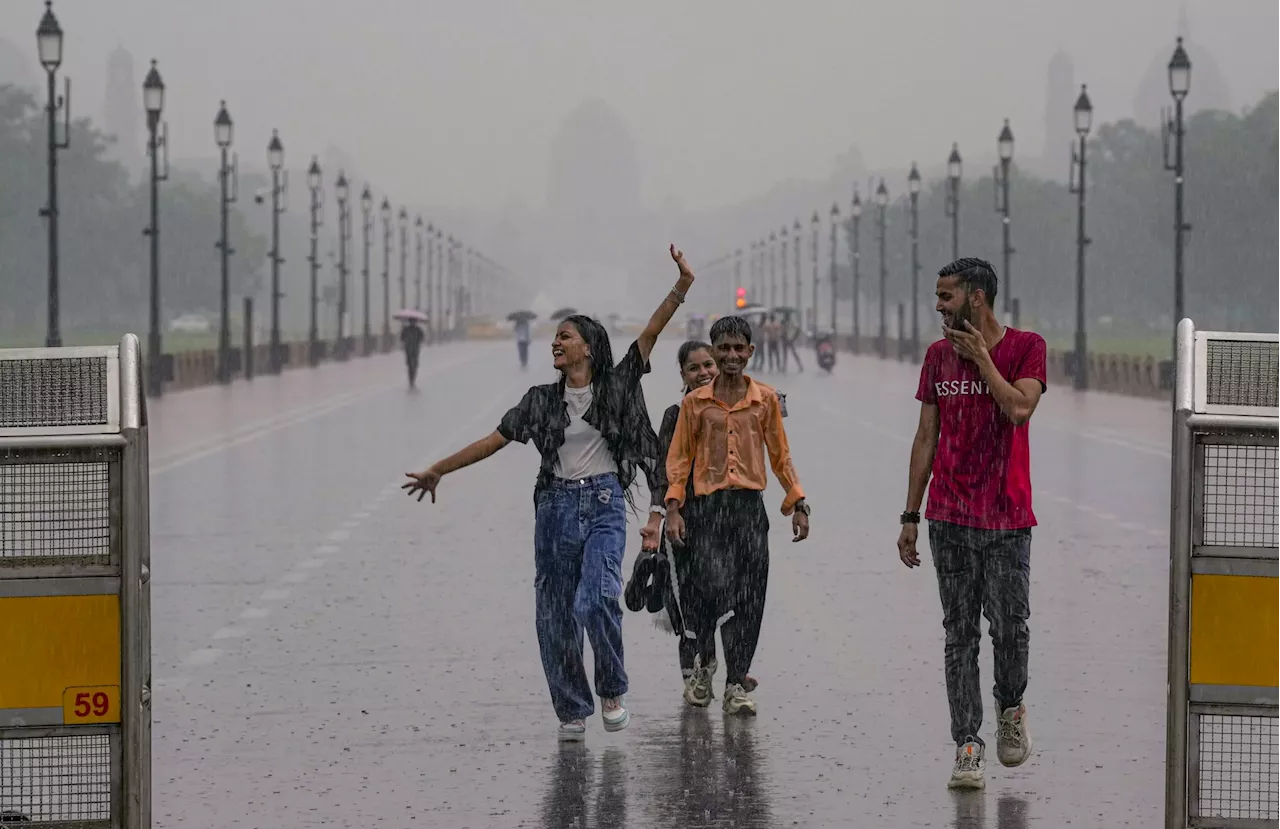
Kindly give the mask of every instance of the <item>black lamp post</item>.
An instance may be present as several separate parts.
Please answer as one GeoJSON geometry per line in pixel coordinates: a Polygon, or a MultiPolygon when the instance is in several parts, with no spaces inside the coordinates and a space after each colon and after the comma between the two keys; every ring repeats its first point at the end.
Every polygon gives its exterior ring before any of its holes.
{"type": "Polygon", "coordinates": [[[860,349],[860,224],[862,213],[862,204],[856,185],[851,203],[851,224],[849,236],[849,242],[851,255],[852,287],[853,292],[852,303],[852,353],[859,353],[860,349]]]}
{"type": "Polygon", "coordinates": [[[818,331],[819,285],[819,240],[821,219],[817,210],[815,210],[811,220],[811,230],[812,242],[811,253],[812,275],[812,324],[815,336],[818,331]]]}
{"type": "Polygon", "coordinates": [[[435,278],[436,298],[436,314],[438,322],[437,337],[443,337],[446,331],[447,319],[447,310],[444,291],[445,269],[446,263],[444,245],[444,234],[441,228],[437,226],[435,234],[435,246],[436,250],[435,261],[436,274],[435,278]]]}
{"type": "Polygon", "coordinates": [[[336,346],[338,359],[343,360],[349,358],[349,335],[346,328],[348,310],[347,287],[347,243],[349,236],[349,227],[350,217],[348,204],[350,195],[349,186],[344,174],[341,170],[334,189],[339,209],[338,304],[337,341],[336,346]]]}
{"type": "Polygon", "coordinates": [[[831,222],[831,229],[830,252],[831,256],[830,267],[831,301],[831,331],[834,338],[837,333],[837,238],[840,215],[838,203],[833,203],[830,214],[831,222]]]}
{"type": "Polygon", "coordinates": [[[920,362],[919,323],[918,305],[919,297],[919,214],[918,207],[921,179],[917,165],[913,162],[908,178],[908,188],[910,208],[911,268],[912,272],[911,287],[912,296],[911,301],[911,350],[913,361],[920,362]]]}
{"type": "Polygon", "coordinates": [[[419,311],[423,310],[422,283],[423,251],[423,241],[422,237],[424,225],[423,217],[419,214],[416,218],[414,224],[415,254],[415,264],[414,268],[415,280],[415,301],[414,308],[419,311]]]}
{"type": "Polygon", "coordinates": [[[393,223],[394,216],[392,206],[385,196],[379,208],[379,214],[382,222],[383,234],[383,265],[382,276],[384,300],[389,304],[390,290],[390,274],[393,239],[393,223]]]}
{"type": "Polygon", "coordinates": [[[779,236],[780,242],[780,286],[781,305],[785,307],[789,305],[788,300],[789,293],[788,288],[787,272],[788,264],[788,227],[785,223],[781,229],[779,236]]]}
{"type": "Polygon", "coordinates": [[[771,308],[777,306],[777,251],[776,247],[777,241],[777,237],[775,233],[771,232],[768,238],[767,246],[769,266],[768,275],[768,303],[771,308]]]}
{"type": "Polygon", "coordinates": [[[400,259],[399,282],[401,308],[407,308],[407,248],[408,216],[406,208],[402,206],[399,211],[398,216],[400,235],[400,259]]]}
{"type": "Polygon", "coordinates": [[[959,259],[959,223],[960,185],[962,169],[962,160],[958,150],[958,145],[953,142],[953,147],[947,163],[948,179],[948,186],[945,203],[946,216],[952,219],[952,260],[959,259]]]}
{"type": "Polygon", "coordinates": [[[1192,64],[1183,46],[1183,39],[1179,36],[1175,50],[1168,66],[1169,88],[1174,101],[1174,112],[1171,119],[1166,111],[1162,120],[1164,128],[1162,132],[1165,168],[1174,172],[1175,194],[1174,329],[1185,314],[1184,274],[1184,234],[1191,229],[1184,216],[1184,169],[1183,140],[1185,133],[1183,102],[1189,91],[1192,64]],[[1169,157],[1170,138],[1173,139],[1173,159],[1171,164],[1169,157]]]}
{"type": "Polygon", "coordinates": [[[425,293],[426,305],[425,312],[427,319],[428,343],[434,339],[434,316],[433,287],[433,276],[435,265],[435,252],[434,239],[435,229],[433,223],[428,223],[426,230],[425,242],[427,258],[426,273],[426,286],[425,293]]]}
{"type": "Polygon", "coordinates": [[[229,383],[231,379],[230,352],[229,291],[229,257],[233,252],[229,245],[228,233],[229,221],[229,206],[237,200],[238,192],[236,169],[236,160],[233,156],[229,164],[229,149],[233,140],[233,123],[223,100],[215,119],[215,140],[220,150],[220,165],[219,174],[221,194],[220,203],[220,239],[217,245],[220,251],[220,317],[217,378],[220,383],[229,383]]]}
{"type": "Polygon", "coordinates": [[[374,228],[373,209],[373,196],[367,183],[361,193],[362,228],[362,353],[367,356],[373,352],[371,325],[371,257],[372,233],[374,228]]]}
{"type": "Polygon", "coordinates": [[[46,347],[61,347],[59,292],[57,172],[57,152],[70,146],[70,81],[64,78],[65,96],[56,95],[56,73],[62,61],[63,43],[63,32],[52,10],[52,0],[46,0],[46,10],[40,21],[36,32],[39,58],[47,74],[47,148],[48,204],[39,213],[48,220],[48,294],[46,347]],[[58,140],[58,114],[61,110],[64,116],[63,138],[58,140]]]}
{"type": "Polygon", "coordinates": [[[278,137],[278,132],[274,130],[268,146],[268,161],[272,176],[272,247],[270,255],[271,267],[271,312],[269,354],[269,368],[272,373],[280,373],[282,366],[282,352],[280,322],[280,302],[282,295],[280,288],[280,265],[285,261],[280,254],[280,238],[279,217],[285,210],[283,199],[287,191],[287,171],[283,171],[284,157],[284,148],[278,137]]]}
{"type": "Polygon", "coordinates": [[[151,162],[150,185],[150,223],[143,233],[149,237],[150,259],[150,304],[148,348],[148,394],[159,397],[163,392],[161,312],[159,260],[158,183],[168,178],[167,124],[160,135],[164,93],[164,85],[154,60],[143,84],[143,96],[148,128],[148,152],[151,162]],[[165,147],[164,171],[161,172],[159,149],[165,147]]]}
{"type": "Polygon", "coordinates": [[[455,288],[456,284],[456,242],[453,236],[449,235],[446,240],[447,244],[446,250],[447,260],[445,275],[447,284],[445,291],[447,305],[446,309],[447,325],[451,335],[456,331],[458,310],[456,302],[455,288]]]}
{"type": "Polygon", "coordinates": [[[802,240],[802,226],[797,218],[792,228],[794,263],[794,273],[795,303],[797,311],[797,325],[803,330],[804,320],[803,315],[802,268],[801,244],[802,240]]]}
{"type": "Polygon", "coordinates": [[[1074,124],[1078,137],[1078,148],[1072,147],[1073,173],[1070,191],[1078,195],[1077,272],[1077,297],[1074,366],[1074,387],[1079,390],[1088,389],[1088,376],[1085,298],[1086,248],[1090,241],[1086,235],[1087,137],[1091,129],[1092,109],[1086,86],[1082,84],[1082,89],[1074,107],[1074,124]]]}
{"type": "Polygon", "coordinates": [[[875,193],[875,197],[878,210],[879,276],[879,319],[878,350],[879,356],[883,359],[887,357],[887,264],[886,251],[887,229],[887,209],[889,197],[885,181],[882,177],[875,193]]]}
{"type": "Polygon", "coordinates": [[[308,171],[308,186],[311,194],[310,213],[310,236],[309,267],[310,271],[309,300],[308,357],[310,364],[314,366],[319,362],[318,297],[318,273],[319,269],[318,250],[318,232],[321,222],[320,214],[322,209],[322,172],[317,159],[314,155],[308,171]]]}
{"type": "Polygon", "coordinates": [[[1013,299],[1011,271],[1011,258],[1013,251],[1010,239],[1011,228],[1010,215],[1010,172],[1014,149],[1014,138],[1007,118],[998,136],[997,143],[999,163],[993,170],[995,209],[1002,219],[1003,289],[1003,312],[1012,315],[1011,324],[1016,328],[1019,323],[1019,303],[1013,299]]]}

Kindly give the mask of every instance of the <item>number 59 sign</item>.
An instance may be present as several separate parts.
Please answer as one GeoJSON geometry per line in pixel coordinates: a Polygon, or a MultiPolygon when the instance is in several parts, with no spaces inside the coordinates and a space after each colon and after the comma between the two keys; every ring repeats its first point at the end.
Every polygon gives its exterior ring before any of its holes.
{"type": "Polygon", "coordinates": [[[64,724],[120,723],[119,694],[119,686],[68,687],[64,692],[63,701],[63,710],[64,724]]]}

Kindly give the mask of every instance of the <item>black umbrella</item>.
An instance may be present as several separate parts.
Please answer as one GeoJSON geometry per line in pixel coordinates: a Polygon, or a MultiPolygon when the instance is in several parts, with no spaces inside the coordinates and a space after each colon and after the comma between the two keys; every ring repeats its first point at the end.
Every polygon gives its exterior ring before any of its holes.
{"type": "Polygon", "coordinates": [[[578,313],[577,309],[570,307],[565,307],[555,311],[550,315],[552,319],[562,320],[570,316],[576,315],[578,313]]]}
{"type": "Polygon", "coordinates": [[[512,322],[529,321],[537,318],[537,314],[529,310],[517,310],[519,311],[514,311],[507,315],[506,319],[512,322]]]}

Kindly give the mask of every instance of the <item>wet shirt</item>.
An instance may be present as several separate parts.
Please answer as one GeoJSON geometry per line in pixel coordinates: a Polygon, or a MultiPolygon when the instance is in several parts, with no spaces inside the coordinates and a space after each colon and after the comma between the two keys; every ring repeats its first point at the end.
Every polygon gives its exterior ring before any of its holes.
{"type": "MultiPolygon", "coordinates": [[[[581,419],[600,432],[616,465],[619,481],[624,491],[631,486],[639,469],[651,474],[657,452],[657,438],[650,421],[640,384],[641,379],[650,369],[649,363],[641,358],[638,344],[633,343],[625,356],[615,366],[607,388],[593,390],[593,397],[581,419]]],[[[523,443],[532,442],[541,455],[541,464],[535,490],[545,487],[556,477],[556,467],[560,460],[559,452],[571,422],[565,398],[565,384],[563,378],[558,382],[531,387],[518,404],[504,414],[497,430],[506,440],[523,443]]]]}
{"type": "MultiPolygon", "coordinates": [[[[958,356],[945,338],[930,346],[922,367],[916,400],[938,407],[940,432],[928,494],[926,518],[980,529],[1021,529],[1037,525],[1032,506],[1029,448],[1029,422],[1016,427],[1000,409],[975,364],[958,356]]],[[[1040,335],[1008,327],[1002,339],[989,352],[1000,374],[1011,383],[1028,378],[1038,380],[1045,389],[1046,373],[1046,344],[1040,335]]]]}
{"type": "Polygon", "coordinates": [[[409,325],[404,327],[401,333],[401,337],[402,343],[407,351],[412,352],[417,352],[420,348],[426,333],[418,325],[409,325]]]}
{"type": "Polygon", "coordinates": [[[556,476],[563,479],[581,479],[598,475],[617,472],[617,466],[600,431],[582,419],[593,403],[592,389],[590,385],[580,388],[565,388],[564,397],[569,423],[565,430],[564,443],[559,447],[555,472],[556,476]]]}
{"type": "Polygon", "coordinates": [[[790,514],[796,502],[805,497],[792,461],[782,419],[782,404],[775,390],[748,377],[748,389],[743,399],[731,407],[714,398],[714,384],[707,384],[684,397],[666,461],[669,484],[665,498],[683,504],[691,480],[695,496],[702,496],[724,489],[764,490],[767,486],[765,451],[775,475],[785,491],[782,509],[784,515],[790,514]],[[692,464],[695,455],[699,460],[697,467],[692,464]]]}

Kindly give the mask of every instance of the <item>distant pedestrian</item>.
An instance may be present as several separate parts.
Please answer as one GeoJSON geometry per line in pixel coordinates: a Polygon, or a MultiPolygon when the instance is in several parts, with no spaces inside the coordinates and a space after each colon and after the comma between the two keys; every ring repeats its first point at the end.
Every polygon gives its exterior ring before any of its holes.
{"type": "Polygon", "coordinates": [[[401,340],[405,354],[410,389],[416,388],[416,377],[418,372],[420,351],[425,337],[425,333],[415,320],[408,320],[401,332],[401,340]]]}
{"type": "Polygon", "coordinates": [[[940,270],[936,290],[945,338],[932,344],[925,357],[916,397],[921,403],[919,422],[911,452],[908,494],[898,544],[900,558],[909,569],[920,565],[917,544],[919,509],[928,484],[929,540],[939,585],[945,634],[945,675],[956,758],[949,787],[976,790],[984,787],[985,744],[979,734],[984,714],[979,678],[980,616],[986,616],[993,644],[998,758],[1004,766],[1020,766],[1033,750],[1023,698],[1028,682],[1029,642],[1029,583],[1031,528],[1037,524],[1032,509],[1028,423],[1045,389],[1046,345],[1040,335],[1000,325],[993,311],[999,283],[991,265],[982,259],[962,258],[940,270]]]}
{"type": "Polygon", "coordinates": [[[673,245],[669,251],[679,270],[679,278],[623,359],[614,366],[608,333],[600,323],[584,315],[572,315],[559,324],[552,346],[553,365],[561,375],[557,382],[531,387],[517,406],[508,411],[495,431],[419,473],[409,473],[408,493],[433,496],[443,476],[487,458],[512,441],[533,442],[541,454],[541,465],[535,488],[535,535],[534,542],[536,627],[542,663],[562,741],[581,741],[594,706],[583,663],[583,631],[590,640],[595,661],[595,690],[600,699],[605,730],[620,731],[630,723],[623,696],[628,692],[621,626],[622,563],[626,544],[626,508],[638,469],[653,465],[658,444],[640,387],[655,341],[682,302],[695,277],[673,245]]]}
{"type": "Polygon", "coordinates": [[[514,330],[520,364],[522,369],[527,368],[529,348],[531,340],[531,327],[529,319],[524,316],[519,316],[514,323],[514,330]]]}
{"type": "Polygon", "coordinates": [[[690,392],[682,402],[667,459],[666,534],[673,544],[687,544],[694,571],[685,587],[684,608],[697,635],[698,667],[686,685],[686,699],[696,705],[709,705],[711,698],[709,665],[714,655],[714,635],[718,624],[727,661],[723,708],[727,714],[755,715],[757,709],[744,686],[756,649],[763,617],[769,569],[768,519],[762,495],[767,483],[765,453],[783,490],[782,514],[792,516],[793,541],[803,541],[809,534],[809,509],[793,465],[783,423],[783,403],[775,390],[743,373],[754,352],[751,328],[746,319],[731,316],[717,320],[709,332],[718,373],[713,381],[690,392]]]}

